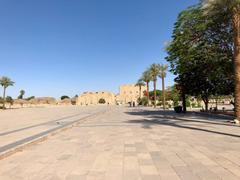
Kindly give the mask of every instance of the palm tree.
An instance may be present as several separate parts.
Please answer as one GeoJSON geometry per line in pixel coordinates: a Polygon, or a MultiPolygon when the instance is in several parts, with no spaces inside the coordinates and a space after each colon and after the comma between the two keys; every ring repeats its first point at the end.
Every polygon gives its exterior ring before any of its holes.
{"type": "Polygon", "coordinates": [[[145,84],[143,80],[141,79],[139,79],[135,85],[136,86],[140,87],[139,88],[139,97],[141,100],[142,86],[145,86],[145,84]]]}
{"type": "Polygon", "coordinates": [[[232,23],[234,34],[234,54],[235,82],[235,110],[236,120],[239,124],[240,118],[240,0],[203,0],[203,7],[206,12],[211,15],[211,14],[214,15],[218,13],[218,11],[227,10],[231,13],[232,19],[232,23]]]}
{"type": "Polygon", "coordinates": [[[162,91],[163,105],[163,107],[164,111],[166,107],[165,106],[165,83],[164,79],[166,76],[166,72],[168,68],[168,65],[159,65],[159,76],[162,80],[162,91]]]}
{"type": "Polygon", "coordinates": [[[156,97],[157,99],[156,90],[157,78],[159,74],[159,65],[154,63],[154,64],[151,65],[149,71],[150,69],[150,73],[152,78],[154,89],[154,108],[156,108],[156,97]]]}
{"type": "Polygon", "coordinates": [[[6,95],[6,91],[7,87],[15,85],[14,84],[14,83],[10,78],[6,77],[2,77],[0,80],[0,83],[4,90],[3,91],[3,109],[5,109],[5,105],[6,97],[5,99],[6,95]]]}
{"type": "Polygon", "coordinates": [[[146,83],[147,89],[147,93],[146,91],[147,97],[147,105],[149,105],[149,84],[152,79],[151,73],[149,69],[148,69],[142,74],[142,78],[141,79],[146,83]]]}

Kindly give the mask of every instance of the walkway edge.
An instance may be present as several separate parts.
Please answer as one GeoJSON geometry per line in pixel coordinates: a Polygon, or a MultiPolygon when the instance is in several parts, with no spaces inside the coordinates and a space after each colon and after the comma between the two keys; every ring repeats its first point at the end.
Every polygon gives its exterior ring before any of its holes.
{"type": "Polygon", "coordinates": [[[11,143],[0,148],[2,149],[4,149],[0,151],[0,160],[4,159],[18,152],[20,152],[29,147],[44,141],[48,139],[48,138],[66,130],[70,129],[75,126],[82,122],[101,114],[104,114],[109,111],[107,110],[103,110],[105,111],[98,112],[79,119],[61,126],[45,131],[29,137],[27,137],[18,141],[11,143]]]}

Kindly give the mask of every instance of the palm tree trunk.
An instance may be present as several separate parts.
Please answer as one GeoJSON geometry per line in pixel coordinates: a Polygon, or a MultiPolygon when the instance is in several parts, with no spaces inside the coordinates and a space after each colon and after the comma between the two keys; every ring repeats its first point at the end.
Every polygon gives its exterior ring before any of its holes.
{"type": "Polygon", "coordinates": [[[164,77],[162,77],[162,89],[163,103],[163,108],[165,111],[166,106],[165,108],[165,86],[164,77]]]}
{"type": "Polygon", "coordinates": [[[156,94],[156,80],[154,80],[154,108],[156,108],[156,99],[157,95],[156,94]]]}
{"type": "Polygon", "coordinates": [[[235,12],[233,20],[234,38],[234,59],[235,77],[235,115],[238,121],[240,120],[240,15],[239,8],[238,6],[237,10],[233,11],[235,12]]]}
{"type": "Polygon", "coordinates": [[[5,109],[5,100],[6,100],[5,96],[6,92],[6,88],[4,86],[3,95],[3,109],[5,109]]]}
{"type": "Polygon", "coordinates": [[[147,82],[147,106],[149,106],[149,82],[147,82]]]}
{"type": "Polygon", "coordinates": [[[142,88],[140,84],[139,89],[139,96],[141,100],[141,92],[142,88]]]}

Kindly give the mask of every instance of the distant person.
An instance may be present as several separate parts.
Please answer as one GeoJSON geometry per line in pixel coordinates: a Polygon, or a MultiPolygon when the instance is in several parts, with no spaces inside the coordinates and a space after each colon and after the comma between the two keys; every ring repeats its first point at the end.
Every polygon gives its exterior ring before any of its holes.
{"type": "Polygon", "coordinates": [[[133,107],[135,107],[135,102],[133,102],[133,107]]]}

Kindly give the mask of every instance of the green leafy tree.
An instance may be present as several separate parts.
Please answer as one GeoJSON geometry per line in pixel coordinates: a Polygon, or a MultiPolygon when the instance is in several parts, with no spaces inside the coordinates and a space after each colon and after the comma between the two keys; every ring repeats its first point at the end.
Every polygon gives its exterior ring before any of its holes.
{"type": "Polygon", "coordinates": [[[24,90],[20,90],[20,96],[19,94],[18,99],[23,99],[24,94],[25,96],[25,91],[24,90]]]}
{"type": "Polygon", "coordinates": [[[177,76],[175,80],[178,84],[178,88],[181,92],[184,106],[185,106],[185,95],[187,94],[193,96],[201,96],[201,97],[205,104],[205,109],[208,110],[209,96],[217,94],[231,94],[233,89],[233,66],[232,62],[233,54],[232,49],[233,45],[232,38],[228,38],[232,31],[229,21],[229,16],[226,12],[222,12],[222,14],[211,19],[206,18],[201,6],[195,6],[187,9],[179,14],[173,33],[173,40],[167,48],[168,55],[167,60],[171,65],[171,71],[177,76]]]}
{"type": "MultiPolygon", "coordinates": [[[[162,91],[160,90],[156,90],[156,98],[160,100],[162,96],[162,91]]],[[[154,91],[149,91],[149,95],[151,100],[154,100],[154,91]]]]}
{"type": "Polygon", "coordinates": [[[62,95],[64,96],[61,96],[61,100],[68,99],[70,99],[70,97],[66,95],[62,95]]]}
{"type": "Polygon", "coordinates": [[[204,10],[208,17],[208,18],[215,19],[215,17],[221,17],[222,13],[224,12],[229,15],[231,19],[229,21],[231,24],[231,28],[232,26],[233,33],[230,33],[229,36],[233,37],[234,46],[233,47],[234,51],[234,55],[233,59],[234,63],[234,67],[235,87],[235,115],[239,122],[240,118],[240,0],[203,0],[203,10],[204,10]]]}
{"type": "Polygon", "coordinates": [[[149,105],[149,84],[152,79],[151,73],[149,69],[147,69],[147,70],[143,72],[141,79],[146,83],[147,89],[146,93],[147,99],[147,105],[149,105]]]}
{"type": "Polygon", "coordinates": [[[159,74],[159,65],[154,63],[154,64],[151,65],[150,68],[149,68],[153,83],[154,91],[154,108],[156,108],[156,101],[157,97],[156,90],[157,90],[156,88],[157,82],[157,78],[159,74]]]}
{"type": "Polygon", "coordinates": [[[170,87],[170,94],[169,99],[173,101],[173,106],[175,107],[179,105],[179,100],[180,102],[181,97],[180,93],[176,86],[176,83],[174,86],[170,87]]]}
{"type": "Polygon", "coordinates": [[[0,83],[3,88],[3,109],[5,109],[5,103],[6,99],[5,98],[6,94],[6,90],[9,86],[13,86],[14,84],[14,83],[10,78],[3,76],[2,78],[1,76],[0,83]]]}
{"type": "Polygon", "coordinates": [[[138,104],[140,105],[147,106],[148,104],[148,98],[147,97],[143,97],[138,99],[138,104]]]}
{"type": "Polygon", "coordinates": [[[163,108],[165,111],[166,106],[165,97],[165,79],[168,67],[168,65],[159,65],[159,76],[162,80],[162,96],[163,108]]]}

